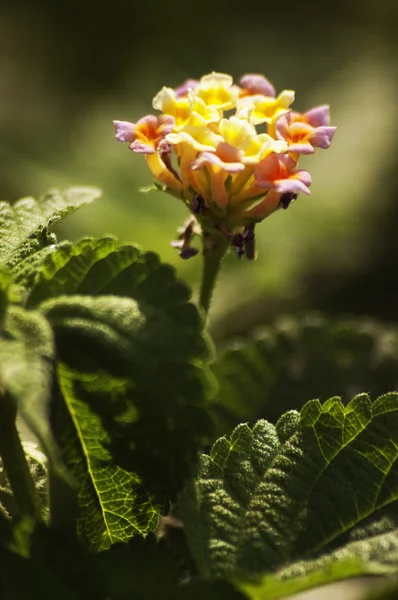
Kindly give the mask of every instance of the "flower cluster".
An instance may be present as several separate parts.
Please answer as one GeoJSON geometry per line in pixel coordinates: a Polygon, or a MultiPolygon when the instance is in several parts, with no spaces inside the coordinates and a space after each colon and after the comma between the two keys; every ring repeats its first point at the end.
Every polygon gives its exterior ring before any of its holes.
{"type": "MultiPolygon", "coordinates": [[[[213,228],[229,239],[239,255],[244,253],[243,247],[252,236],[254,226],[280,207],[287,208],[300,192],[308,195],[312,176],[305,170],[297,168],[300,155],[313,153],[316,147],[329,148],[336,128],[329,125],[329,108],[325,104],[302,114],[290,109],[294,99],[294,92],[286,89],[277,96],[271,83],[263,75],[249,74],[242,77],[239,85],[233,84],[232,76],[214,72],[197,80],[187,80],[180,88],[163,87],[153,100],[153,106],[161,115],[147,115],[136,123],[114,121],[117,140],[129,143],[129,148],[135,152],[145,154],[148,165],[159,187],[183,200],[195,216],[195,225],[200,225],[205,232],[213,228]]],[[[192,255],[189,251],[189,238],[195,228],[190,221],[189,236],[185,231],[179,248],[186,247],[186,257],[192,255]]]]}

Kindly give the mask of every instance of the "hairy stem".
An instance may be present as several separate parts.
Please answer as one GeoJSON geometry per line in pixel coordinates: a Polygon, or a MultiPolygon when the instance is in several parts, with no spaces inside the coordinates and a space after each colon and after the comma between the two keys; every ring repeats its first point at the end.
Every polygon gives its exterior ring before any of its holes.
{"type": "Polygon", "coordinates": [[[0,397],[0,455],[2,459],[4,468],[11,486],[16,504],[21,514],[33,517],[36,520],[42,520],[42,506],[39,497],[21,442],[16,425],[16,416],[17,412],[15,404],[11,397],[6,394],[0,397]]]}
{"type": "MultiPolygon", "coordinates": [[[[203,257],[203,274],[202,278],[199,302],[206,314],[208,313],[217,278],[219,273],[222,261],[228,247],[228,241],[220,235],[216,238],[212,239],[208,247],[204,242],[203,257]]],[[[206,243],[206,237],[204,241],[206,243]]]]}

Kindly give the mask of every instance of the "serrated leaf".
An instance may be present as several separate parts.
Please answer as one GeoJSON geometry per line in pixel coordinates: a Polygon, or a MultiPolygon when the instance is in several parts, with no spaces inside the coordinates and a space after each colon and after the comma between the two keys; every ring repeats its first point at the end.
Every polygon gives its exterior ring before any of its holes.
{"type": "Polygon", "coordinates": [[[129,244],[120,244],[115,238],[108,236],[99,239],[84,238],[73,244],[64,244],[62,248],[57,249],[46,257],[27,301],[27,307],[34,307],[44,300],[62,295],[80,294],[125,296],[166,311],[189,301],[190,292],[187,286],[176,280],[173,268],[160,262],[159,257],[153,252],[143,252],[136,246],[129,244]]]}
{"type": "MultiPolygon", "coordinates": [[[[58,378],[63,400],[55,406],[57,436],[64,449],[65,460],[80,485],[80,531],[97,547],[127,539],[137,532],[143,533],[157,525],[156,511],[150,501],[146,490],[160,498],[161,502],[181,486],[194,459],[199,437],[206,435],[209,425],[205,404],[207,388],[200,366],[200,356],[203,352],[203,341],[192,339],[192,347],[188,345],[190,334],[178,329],[168,315],[146,307],[143,311],[133,299],[108,296],[74,296],[48,301],[40,307],[54,328],[59,358],[72,366],[59,366],[58,378]],[[128,528],[120,509],[120,503],[130,515],[128,528]],[[112,526],[104,516],[109,513],[117,517],[112,526]],[[109,491],[110,472],[113,468],[114,489],[109,491]],[[121,529],[120,537],[111,531],[121,529]],[[112,464],[110,450],[117,464],[112,464]]],[[[188,327],[193,305],[179,306],[178,315],[188,327]]],[[[201,323],[192,311],[191,336],[201,323]]]]}
{"type": "MultiPolygon", "coordinates": [[[[84,238],[73,244],[69,242],[64,244],[47,255],[44,259],[26,303],[27,307],[34,307],[44,300],[65,294],[75,294],[80,292],[79,288],[95,264],[105,259],[117,249],[118,243],[114,237],[105,237],[99,240],[91,238],[84,238]]],[[[131,247],[131,263],[138,257],[138,251],[135,247],[131,247]]],[[[87,294],[95,291],[88,290],[87,294]]]]}
{"type": "Polygon", "coordinates": [[[62,396],[53,409],[53,425],[63,450],[63,457],[78,484],[78,493],[79,513],[77,523],[79,536],[95,550],[103,550],[118,542],[126,542],[135,535],[155,530],[159,520],[159,509],[153,503],[138,474],[123,468],[114,463],[110,449],[111,443],[110,435],[103,426],[100,418],[81,397],[83,392],[79,387],[87,386],[92,394],[97,387],[98,395],[106,396],[106,392],[112,397],[117,399],[118,386],[125,387],[124,383],[110,377],[89,375],[80,379],[65,365],[59,364],[58,375],[62,396]]]}
{"type": "MultiPolygon", "coordinates": [[[[276,598],[304,588],[291,586],[273,595],[261,580],[276,570],[286,568],[279,575],[281,580],[297,577],[298,571],[304,577],[317,570],[326,573],[332,564],[338,574],[340,567],[333,563],[358,559],[353,565],[363,564],[363,573],[387,573],[398,559],[397,513],[394,502],[398,499],[398,443],[398,394],[391,393],[379,398],[372,404],[366,394],[356,396],[345,408],[339,398],[333,398],[322,405],[319,401],[310,401],[303,408],[298,419],[292,410],[276,427],[261,419],[255,426],[241,425],[228,438],[222,437],[214,444],[210,456],[202,455],[198,477],[185,491],[179,504],[188,542],[202,576],[225,578],[233,581],[253,579],[252,590],[262,590],[249,598],[276,598]],[[288,564],[304,558],[308,561],[291,566],[286,570],[288,564]]],[[[324,575],[318,575],[308,579],[320,584],[324,575]]]]}
{"type": "Polygon", "coordinates": [[[54,242],[55,238],[48,231],[49,227],[80,207],[91,202],[100,196],[100,192],[97,188],[81,187],[72,187],[61,193],[55,190],[51,191],[39,201],[32,198],[24,198],[12,205],[6,202],[0,202],[0,264],[6,265],[11,268],[15,267],[20,261],[54,242]]]}
{"type": "Polygon", "coordinates": [[[14,303],[26,303],[27,292],[33,285],[41,270],[45,258],[56,251],[61,251],[65,246],[69,246],[71,242],[63,241],[56,244],[52,244],[44,247],[30,255],[20,262],[15,265],[12,271],[13,281],[13,285],[12,289],[13,299],[14,303]]]}
{"type": "MultiPolygon", "coordinates": [[[[120,245],[111,237],[100,240],[85,239],[46,259],[41,274],[31,292],[27,305],[37,306],[51,323],[54,333],[59,361],[58,378],[63,402],[56,402],[54,420],[57,436],[61,441],[67,463],[83,485],[83,474],[76,465],[77,453],[85,466],[95,449],[88,449],[87,441],[77,440],[76,434],[81,419],[83,428],[93,418],[95,422],[93,444],[97,443],[110,459],[109,451],[116,467],[131,475],[130,487],[135,500],[127,502],[136,518],[135,528],[143,533],[157,524],[149,498],[166,507],[188,475],[195,460],[198,443],[209,436],[211,425],[208,406],[214,395],[214,381],[209,366],[211,354],[208,340],[203,331],[203,321],[196,308],[189,301],[189,289],[175,278],[174,272],[168,265],[162,265],[156,255],[142,252],[134,246],[120,245]],[[76,405],[79,412],[78,417],[71,415],[76,405]],[[71,438],[77,441],[72,450],[71,438]]],[[[84,523],[96,522],[104,516],[96,493],[92,493],[92,502],[83,519],[84,523]]],[[[96,546],[100,543],[92,525],[87,536],[96,546]]],[[[82,488],[80,498],[81,511],[87,504],[87,490],[82,488]]],[[[91,493],[95,490],[95,481],[90,482],[91,493]]],[[[130,528],[125,540],[135,532],[130,528]]],[[[108,543],[116,541],[108,535],[108,543]]],[[[109,501],[116,502],[116,496],[109,501]]]]}
{"type": "Polygon", "coordinates": [[[29,312],[19,307],[11,307],[7,313],[4,328],[4,338],[0,340],[0,379],[4,388],[16,401],[19,413],[38,440],[52,463],[52,467],[58,475],[67,478],[65,469],[61,461],[59,451],[50,429],[46,413],[49,401],[52,378],[53,338],[51,327],[43,316],[37,312],[29,312]]]}
{"type": "Polygon", "coordinates": [[[228,432],[241,421],[263,418],[275,423],[284,412],[292,408],[299,409],[309,397],[324,400],[333,395],[339,395],[345,402],[364,389],[375,397],[389,390],[398,390],[398,329],[390,325],[386,326],[365,318],[336,320],[332,321],[318,314],[310,314],[299,319],[293,318],[281,318],[277,324],[257,331],[254,336],[233,341],[220,352],[214,364],[214,370],[220,385],[219,403],[216,407],[219,417],[219,433],[228,432]]]}

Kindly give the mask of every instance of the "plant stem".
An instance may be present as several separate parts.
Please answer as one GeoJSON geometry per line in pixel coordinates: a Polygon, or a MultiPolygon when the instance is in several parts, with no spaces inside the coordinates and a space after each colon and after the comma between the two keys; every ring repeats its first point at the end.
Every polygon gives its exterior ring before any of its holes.
{"type": "Polygon", "coordinates": [[[13,399],[6,394],[0,397],[0,455],[2,459],[4,468],[11,486],[16,504],[21,514],[30,516],[37,520],[42,520],[42,509],[40,500],[29,467],[21,442],[16,425],[16,416],[17,412],[13,399]]]}
{"type": "Polygon", "coordinates": [[[202,278],[199,303],[204,310],[206,314],[208,313],[217,278],[220,270],[222,260],[228,247],[228,241],[221,236],[212,239],[211,246],[207,248],[204,243],[203,256],[203,274],[202,278]]]}

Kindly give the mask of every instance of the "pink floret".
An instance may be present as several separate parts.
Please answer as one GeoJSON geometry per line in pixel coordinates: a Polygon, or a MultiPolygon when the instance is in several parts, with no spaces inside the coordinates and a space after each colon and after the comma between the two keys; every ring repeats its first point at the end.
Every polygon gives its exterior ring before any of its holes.
{"type": "Polygon", "coordinates": [[[240,83],[243,89],[247,91],[250,95],[261,94],[271,97],[275,97],[275,90],[273,86],[263,75],[255,74],[246,74],[240,79],[240,83]]]}

